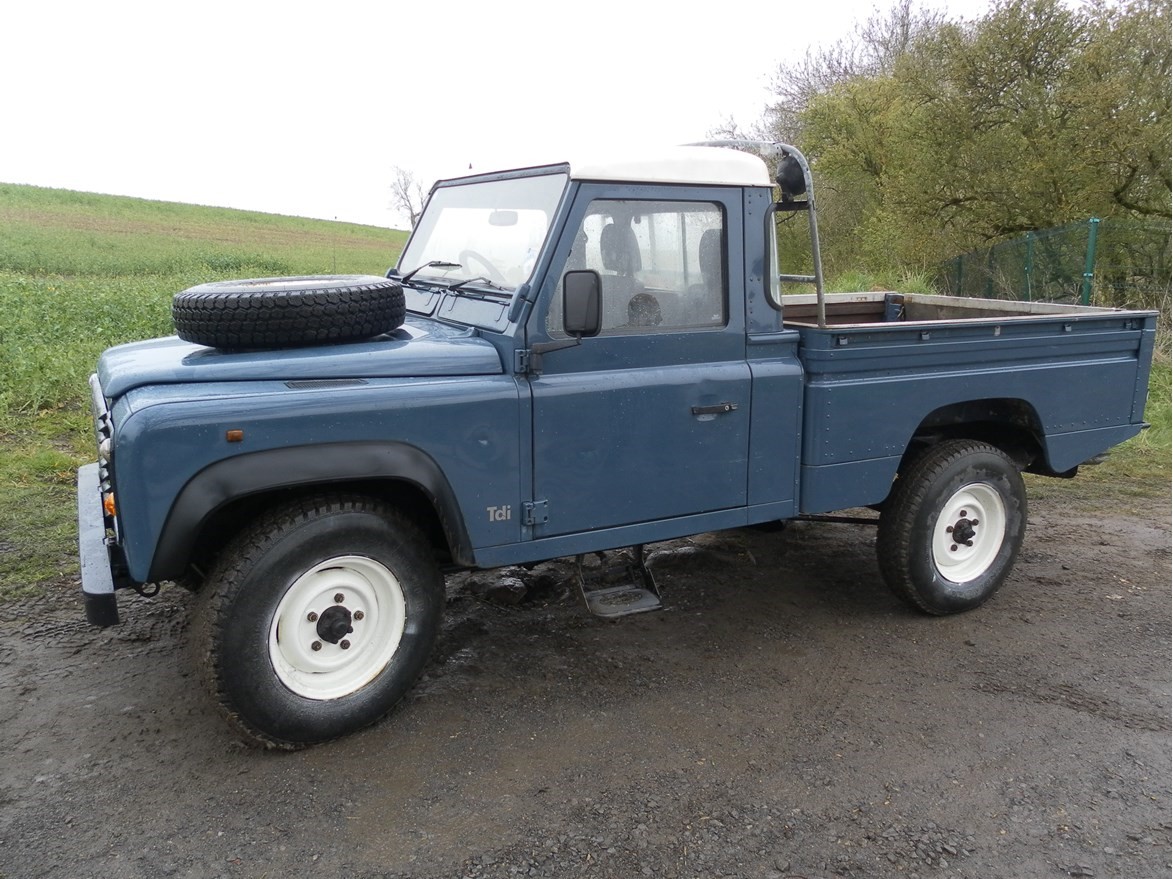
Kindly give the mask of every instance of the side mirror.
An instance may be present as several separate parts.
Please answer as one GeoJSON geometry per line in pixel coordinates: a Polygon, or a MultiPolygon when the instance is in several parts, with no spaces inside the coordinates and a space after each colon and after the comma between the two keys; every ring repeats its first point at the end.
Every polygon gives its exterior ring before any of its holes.
{"type": "Polygon", "coordinates": [[[599,334],[601,327],[601,278],[596,270],[577,270],[568,272],[563,278],[563,329],[569,335],[575,338],[592,337],[599,334]]]}

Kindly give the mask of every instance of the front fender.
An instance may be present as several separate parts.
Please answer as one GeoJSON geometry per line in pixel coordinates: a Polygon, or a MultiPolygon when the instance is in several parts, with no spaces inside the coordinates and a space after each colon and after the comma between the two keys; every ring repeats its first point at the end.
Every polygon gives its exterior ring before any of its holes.
{"type": "Polygon", "coordinates": [[[456,496],[439,466],[430,456],[412,445],[393,442],[354,442],[284,448],[245,454],[212,464],[196,474],[179,493],[166,518],[150,568],[148,582],[177,579],[187,570],[194,540],[217,510],[236,500],[274,490],[362,481],[396,481],[409,483],[424,493],[436,511],[457,564],[473,565],[472,546],[456,496]]]}

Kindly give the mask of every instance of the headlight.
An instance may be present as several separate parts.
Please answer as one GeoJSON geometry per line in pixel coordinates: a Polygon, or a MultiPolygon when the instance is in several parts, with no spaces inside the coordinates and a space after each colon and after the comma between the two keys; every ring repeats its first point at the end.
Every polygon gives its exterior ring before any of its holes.
{"type": "Polygon", "coordinates": [[[91,412],[100,458],[107,465],[112,462],[113,450],[113,427],[105,397],[96,374],[92,374],[89,380],[91,395],[91,412]]]}

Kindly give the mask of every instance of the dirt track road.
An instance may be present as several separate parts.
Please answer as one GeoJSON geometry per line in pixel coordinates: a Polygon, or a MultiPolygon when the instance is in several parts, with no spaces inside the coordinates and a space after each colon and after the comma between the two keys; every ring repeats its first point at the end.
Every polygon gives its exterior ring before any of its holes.
{"type": "Polygon", "coordinates": [[[556,562],[533,571],[525,601],[509,608],[483,599],[475,578],[451,577],[447,620],[439,647],[422,682],[388,720],[350,739],[293,754],[261,753],[236,746],[189,674],[184,650],[190,597],[173,588],[153,600],[123,600],[123,625],[100,633],[84,625],[75,583],[63,583],[42,600],[0,607],[0,877],[136,877],[624,877],[1159,877],[1170,870],[1170,530],[1166,497],[1155,520],[1070,512],[1059,499],[1034,503],[1024,553],[1009,584],[984,609],[939,620],[908,611],[880,585],[869,528],[799,522],[780,535],[738,530],[657,546],[653,567],[666,593],[666,611],[609,622],[587,616],[570,586],[569,565],[556,562]]]}

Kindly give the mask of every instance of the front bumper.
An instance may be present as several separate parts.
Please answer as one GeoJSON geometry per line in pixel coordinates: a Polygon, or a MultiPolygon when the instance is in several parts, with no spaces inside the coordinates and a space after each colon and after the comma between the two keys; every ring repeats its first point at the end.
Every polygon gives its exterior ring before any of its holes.
{"type": "Polygon", "coordinates": [[[82,585],[87,621],[95,626],[106,627],[119,623],[115,587],[101,494],[99,464],[93,463],[79,468],[77,486],[78,537],[82,585]]]}

